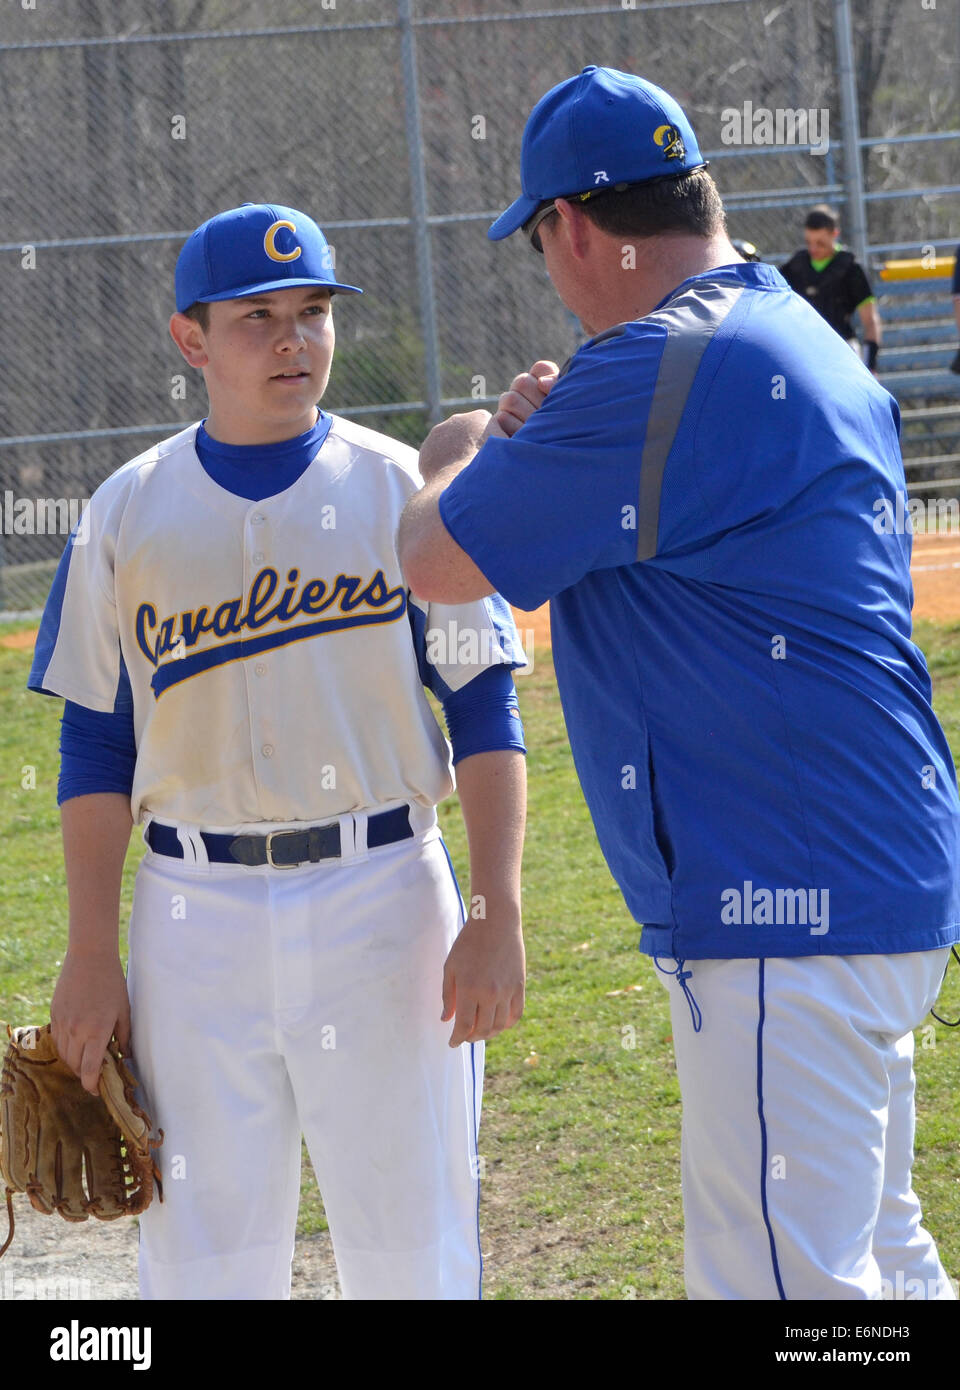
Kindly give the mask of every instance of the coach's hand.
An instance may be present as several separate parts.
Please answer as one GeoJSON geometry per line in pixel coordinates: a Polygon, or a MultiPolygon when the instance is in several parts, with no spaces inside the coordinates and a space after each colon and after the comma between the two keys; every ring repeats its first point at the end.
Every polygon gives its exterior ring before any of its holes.
{"type": "Polygon", "coordinates": [[[459,413],[435,426],[428,435],[419,453],[419,471],[427,484],[446,468],[455,464],[461,468],[466,465],[489,437],[510,438],[543,402],[558,377],[559,369],[556,363],[548,360],[539,360],[526,372],[514,377],[509,389],[499,397],[496,414],[482,410],[459,413]]]}
{"type": "Polygon", "coordinates": [[[508,390],[499,397],[497,409],[484,438],[496,433],[503,437],[511,437],[543,402],[558,377],[560,367],[553,361],[539,360],[526,372],[515,377],[508,390]]]}
{"type": "Polygon", "coordinates": [[[85,1089],[97,1095],[99,1074],[109,1038],[116,1032],[118,1045],[125,1055],[129,1053],[130,1033],[130,1009],[123,967],[117,954],[76,953],[68,949],[54,993],[50,1011],[52,1036],[60,1057],[79,1077],[85,1089]]]}
{"type": "Polygon", "coordinates": [[[456,414],[433,427],[422,445],[419,455],[419,469],[424,481],[429,483],[439,473],[452,464],[462,466],[474,456],[486,436],[485,431],[492,419],[489,411],[478,409],[473,411],[456,414]]]}
{"type": "Polygon", "coordinates": [[[457,1015],[448,1046],[454,1047],[491,1038],[517,1022],[523,1013],[525,984],[525,953],[520,920],[519,913],[504,920],[470,919],[462,929],[447,958],[443,973],[441,1022],[446,1022],[457,1015]]]}

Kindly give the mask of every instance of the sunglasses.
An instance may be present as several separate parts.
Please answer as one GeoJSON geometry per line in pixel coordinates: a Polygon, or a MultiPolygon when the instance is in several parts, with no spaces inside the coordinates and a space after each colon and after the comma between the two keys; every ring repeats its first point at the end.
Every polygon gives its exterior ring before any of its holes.
{"type": "MultiPolygon", "coordinates": [[[[536,211],[520,229],[526,235],[534,251],[542,255],[543,249],[538,229],[541,222],[552,213],[556,211],[556,201],[552,200],[536,211]]],[[[564,195],[566,201],[584,203],[594,197],[613,191],[621,192],[631,186],[627,183],[619,183],[614,185],[576,194],[564,195]]]]}
{"type": "MultiPolygon", "coordinates": [[[[534,251],[542,255],[543,249],[538,228],[541,222],[552,213],[556,211],[556,200],[551,200],[533,214],[521,227],[534,251]]],[[[593,198],[612,192],[620,193],[631,187],[637,187],[641,185],[621,182],[615,184],[569,195],[562,195],[566,201],[584,203],[593,198]]],[[[643,186],[674,179],[682,175],[666,175],[642,181],[643,186]]],[[[705,161],[695,169],[708,167],[709,161],[705,161]]],[[[683,170],[684,175],[696,170],[683,170]]]]}

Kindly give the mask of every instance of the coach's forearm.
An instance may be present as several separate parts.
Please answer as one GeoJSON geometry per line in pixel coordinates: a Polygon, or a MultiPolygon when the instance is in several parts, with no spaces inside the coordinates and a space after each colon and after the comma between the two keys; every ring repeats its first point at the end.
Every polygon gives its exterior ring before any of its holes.
{"type": "Polygon", "coordinates": [[[453,603],[466,602],[493,593],[494,587],[448,533],[439,512],[439,499],[444,491],[473,459],[485,440],[497,430],[489,411],[479,410],[453,416],[431,429],[419,452],[419,468],[425,486],[408,501],[400,520],[397,538],[398,557],[408,584],[417,596],[437,602],[453,603]]]}
{"type": "Polygon", "coordinates": [[[438,536],[445,530],[439,511],[439,500],[446,488],[471,460],[472,456],[446,466],[427,481],[422,488],[407,501],[401,514],[397,535],[397,549],[401,567],[406,573],[406,563],[413,557],[432,552],[436,545],[438,536]]]}
{"type": "Polygon", "coordinates": [[[119,793],[95,793],[67,799],[61,806],[61,821],[69,906],[69,948],[71,952],[85,954],[117,953],[119,949],[119,914],[122,872],[133,823],[129,797],[119,793]]]}
{"type": "Polygon", "coordinates": [[[470,463],[475,455],[471,454],[445,465],[431,476],[421,489],[408,500],[401,515],[400,536],[402,537],[405,529],[422,527],[425,522],[431,525],[439,518],[439,502],[441,495],[462,470],[470,463]]]}
{"type": "Polygon", "coordinates": [[[398,524],[397,551],[402,571],[414,594],[431,602],[464,603],[492,594],[495,587],[448,532],[439,510],[439,499],[447,486],[469,462],[469,458],[444,468],[407,502],[398,524]]]}
{"type": "Polygon", "coordinates": [[[468,839],[470,859],[471,900],[478,899],[473,916],[499,926],[518,925],[520,920],[521,866],[526,810],[526,762],[522,752],[508,749],[472,754],[457,764],[457,785],[468,839]]]}

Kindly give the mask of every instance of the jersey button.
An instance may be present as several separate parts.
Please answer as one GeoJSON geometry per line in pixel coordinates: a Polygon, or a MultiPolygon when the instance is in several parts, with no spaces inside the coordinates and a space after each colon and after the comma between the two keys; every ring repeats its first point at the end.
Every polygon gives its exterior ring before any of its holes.
{"type": "Polygon", "coordinates": [[[272,757],[274,752],[273,746],[269,744],[264,744],[261,750],[263,757],[268,758],[272,757]]]}
{"type": "Polygon", "coordinates": [[[256,525],[261,525],[264,519],[263,515],[259,513],[255,513],[251,518],[251,524],[256,525]]]}
{"type": "Polygon", "coordinates": [[[265,664],[261,663],[257,663],[255,666],[255,674],[258,676],[262,676],[266,673],[266,668],[265,664]]]}
{"type": "Polygon", "coordinates": [[[259,551],[254,553],[253,557],[253,563],[260,564],[264,561],[265,557],[263,552],[259,551]]]}

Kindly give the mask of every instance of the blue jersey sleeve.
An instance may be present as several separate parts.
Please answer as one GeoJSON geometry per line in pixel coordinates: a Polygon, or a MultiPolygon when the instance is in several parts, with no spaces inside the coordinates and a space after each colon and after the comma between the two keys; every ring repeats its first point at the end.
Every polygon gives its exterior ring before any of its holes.
{"type": "Polygon", "coordinates": [[[70,534],[59,560],[42,616],[34,651],[31,669],[28,678],[28,689],[50,695],[59,693],[44,686],[44,676],[49,665],[60,634],[63,604],[77,530],[70,534]]]}
{"type": "Polygon", "coordinates": [[[647,423],[666,334],[661,326],[632,324],[634,340],[630,354],[617,353],[621,325],[586,344],[573,357],[543,403],[511,439],[489,439],[440,497],[440,515],[450,534],[510,604],[531,611],[593,570],[624,565],[636,560],[640,473],[647,423]]]}

